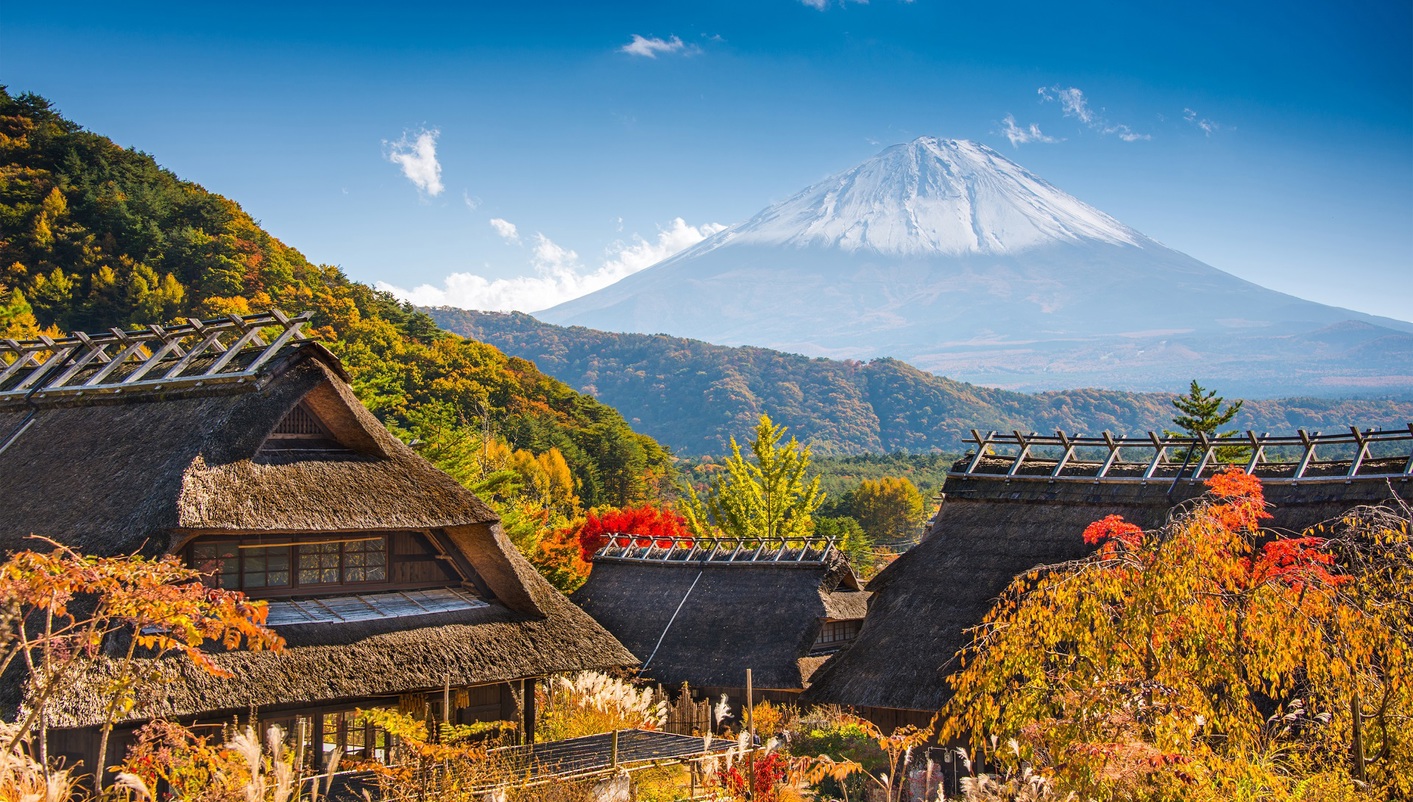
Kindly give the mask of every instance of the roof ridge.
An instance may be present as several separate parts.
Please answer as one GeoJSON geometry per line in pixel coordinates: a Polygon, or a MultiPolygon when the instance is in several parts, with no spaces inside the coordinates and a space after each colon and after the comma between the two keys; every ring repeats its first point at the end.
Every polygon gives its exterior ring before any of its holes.
{"type": "Polygon", "coordinates": [[[171,390],[229,383],[244,384],[257,378],[265,366],[291,343],[309,340],[302,327],[314,316],[309,310],[290,317],[276,308],[263,313],[207,319],[188,318],[185,324],[168,327],[154,324],[143,329],[125,330],[114,328],[103,334],[74,333],[57,339],[44,336],[31,340],[0,340],[0,402],[58,397],[111,396],[141,390],[171,390]]]}

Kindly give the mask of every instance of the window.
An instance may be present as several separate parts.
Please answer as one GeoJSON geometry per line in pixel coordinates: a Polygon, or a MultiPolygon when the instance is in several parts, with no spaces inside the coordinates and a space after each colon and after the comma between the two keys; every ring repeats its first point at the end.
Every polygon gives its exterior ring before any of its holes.
{"type": "Polygon", "coordinates": [[[253,538],[241,539],[235,538],[199,541],[189,546],[188,563],[206,576],[206,583],[233,590],[252,591],[272,590],[288,592],[298,588],[389,582],[388,537],[380,536],[343,540],[326,540],[301,543],[289,541],[266,545],[253,538]]]}
{"type": "Polygon", "coordinates": [[[335,584],[340,581],[340,544],[335,542],[298,545],[299,557],[299,570],[298,577],[300,585],[335,584]]]}
{"type": "Polygon", "coordinates": [[[203,574],[213,578],[219,587],[231,589],[240,589],[240,555],[238,545],[232,541],[220,543],[203,543],[193,546],[190,564],[203,574]]]}
{"type": "Polygon", "coordinates": [[[290,583],[290,558],[289,547],[246,547],[241,549],[242,565],[242,588],[287,587],[290,583]]]}
{"type": "Polygon", "coordinates": [[[846,621],[832,621],[824,623],[816,641],[817,645],[840,644],[854,640],[858,633],[860,621],[855,620],[846,621]]]}
{"type": "Polygon", "coordinates": [[[298,581],[301,586],[307,585],[376,582],[387,581],[387,542],[384,536],[350,541],[305,544],[298,546],[298,581]]]}

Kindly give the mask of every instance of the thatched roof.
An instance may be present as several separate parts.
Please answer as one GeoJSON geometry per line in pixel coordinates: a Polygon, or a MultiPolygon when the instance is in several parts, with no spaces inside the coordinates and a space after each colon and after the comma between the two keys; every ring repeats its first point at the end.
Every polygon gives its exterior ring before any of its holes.
{"type": "Polygon", "coordinates": [[[671,687],[687,681],[694,687],[739,687],[745,685],[745,669],[752,669],[754,686],[764,689],[795,690],[804,688],[808,671],[816,667],[807,660],[824,619],[862,616],[867,600],[846,560],[830,547],[819,560],[800,563],[786,560],[745,563],[696,560],[624,560],[596,558],[588,581],[570,598],[618,638],[644,665],[642,674],[671,687]]]}
{"type": "MultiPolygon", "coordinates": [[[[495,682],[555,672],[630,665],[637,661],[617,641],[540,577],[504,535],[492,509],[390,434],[354,397],[336,358],[319,344],[291,344],[256,370],[250,381],[142,387],[118,394],[0,396],[0,553],[40,546],[27,535],[41,534],[87,553],[111,555],[133,552],[155,555],[173,551],[194,534],[440,530],[490,591],[487,606],[455,613],[352,623],[280,627],[290,646],[282,653],[225,652],[215,659],[236,677],[219,680],[175,659],[156,669],[173,679],[155,688],[156,697],[137,711],[143,716],[189,716],[260,706],[318,702],[437,689],[449,679],[456,685],[495,682]],[[302,454],[261,451],[262,444],[291,410],[301,403],[316,415],[343,448],[339,453],[302,454]]],[[[50,722],[57,727],[94,724],[103,666],[73,694],[53,705],[50,722]]],[[[6,676],[0,707],[12,710],[19,700],[18,679],[6,676]]]]}
{"type": "Polygon", "coordinates": [[[310,343],[297,346],[268,364],[257,383],[130,393],[125,396],[0,402],[0,439],[29,423],[0,456],[0,484],[7,502],[0,506],[0,552],[28,548],[27,535],[41,534],[88,553],[166,553],[182,530],[275,530],[285,532],[363,529],[428,528],[498,520],[489,507],[392,436],[354,397],[334,359],[322,346],[310,343]],[[337,459],[257,458],[257,451],[276,426],[301,400],[314,409],[352,453],[337,459]]]}
{"type": "MultiPolygon", "coordinates": [[[[1111,513],[1150,529],[1165,523],[1173,504],[1201,493],[1202,487],[1189,482],[1129,483],[1091,481],[1048,481],[1046,477],[966,476],[956,469],[947,479],[946,496],[927,536],[921,543],[897,559],[867,585],[873,594],[861,632],[855,642],[814,674],[806,701],[854,706],[936,711],[948,697],[944,666],[966,642],[964,630],[979,624],[993,602],[1014,577],[1038,566],[1083,557],[1089,552],[1080,535],[1087,524],[1111,513]]],[[[1267,485],[1266,497],[1274,505],[1272,527],[1296,530],[1330,519],[1357,505],[1388,500],[1391,486],[1384,480],[1267,485]]]]}

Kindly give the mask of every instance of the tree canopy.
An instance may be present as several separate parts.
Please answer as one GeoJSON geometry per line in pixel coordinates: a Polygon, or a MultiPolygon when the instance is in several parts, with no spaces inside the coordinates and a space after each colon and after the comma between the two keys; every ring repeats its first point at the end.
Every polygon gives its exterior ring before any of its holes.
{"type": "Polygon", "coordinates": [[[704,499],[690,488],[682,506],[684,515],[691,529],[700,536],[707,537],[717,534],[753,540],[768,539],[797,539],[809,536],[813,530],[812,514],[824,503],[818,477],[807,478],[811,450],[792,437],[783,443],[786,427],[776,425],[763,413],[755,428],[755,436],[750,443],[751,459],[744,456],[734,436],[731,441],[732,455],[725,460],[722,473],[712,480],[704,499]]]}

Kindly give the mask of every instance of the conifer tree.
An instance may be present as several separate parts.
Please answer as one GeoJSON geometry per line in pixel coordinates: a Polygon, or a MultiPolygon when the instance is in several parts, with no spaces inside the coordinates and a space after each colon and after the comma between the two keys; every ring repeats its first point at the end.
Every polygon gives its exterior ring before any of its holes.
{"type": "Polygon", "coordinates": [[[1186,434],[1194,437],[1204,434],[1213,438],[1228,437],[1236,431],[1218,432],[1219,428],[1227,424],[1236,416],[1243,406],[1244,400],[1237,400],[1224,408],[1225,399],[1217,395],[1215,390],[1206,390],[1194,378],[1191,382],[1188,394],[1174,398],[1172,403],[1179,413],[1171,421],[1183,431],[1168,434],[1186,434]]]}

